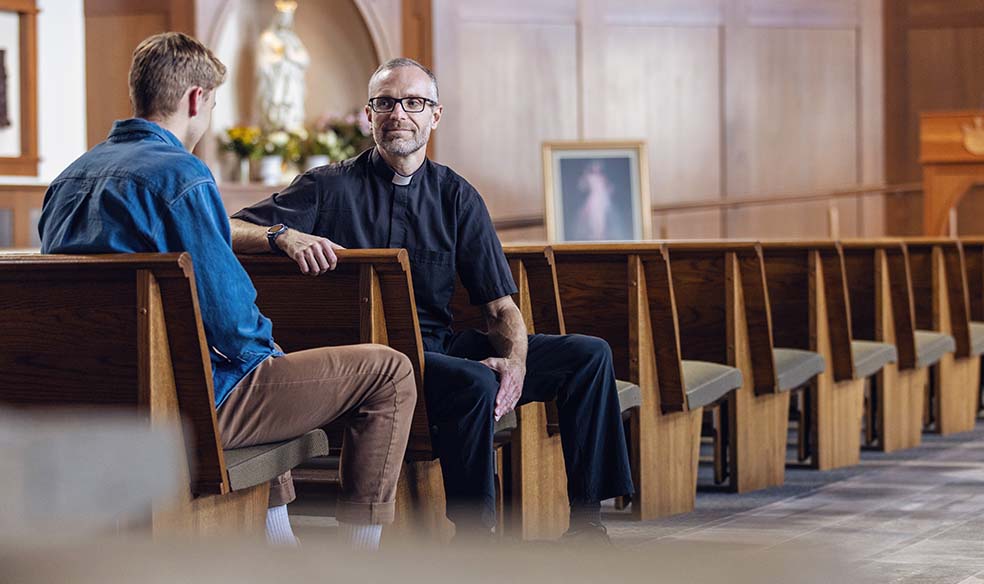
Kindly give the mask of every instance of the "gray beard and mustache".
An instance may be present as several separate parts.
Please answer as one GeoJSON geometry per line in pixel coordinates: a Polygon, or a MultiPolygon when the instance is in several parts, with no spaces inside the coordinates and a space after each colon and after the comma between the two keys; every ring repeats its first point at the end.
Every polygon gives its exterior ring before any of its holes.
{"type": "Polygon", "coordinates": [[[429,138],[429,132],[427,128],[418,130],[412,127],[407,128],[396,126],[382,127],[377,133],[376,139],[376,143],[387,152],[396,156],[407,156],[417,151],[425,146],[429,138]],[[412,133],[408,136],[394,134],[388,134],[386,130],[401,129],[409,130],[412,133]]]}

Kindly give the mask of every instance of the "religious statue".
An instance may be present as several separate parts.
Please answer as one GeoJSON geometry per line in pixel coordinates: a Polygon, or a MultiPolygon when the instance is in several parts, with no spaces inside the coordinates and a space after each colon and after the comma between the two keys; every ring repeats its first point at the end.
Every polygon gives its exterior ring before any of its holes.
{"type": "Polygon", "coordinates": [[[294,130],[304,127],[305,72],[311,62],[309,54],[292,28],[297,2],[293,0],[277,0],[275,4],[277,12],[270,27],[261,34],[257,54],[258,95],[262,126],[267,130],[294,130]]]}

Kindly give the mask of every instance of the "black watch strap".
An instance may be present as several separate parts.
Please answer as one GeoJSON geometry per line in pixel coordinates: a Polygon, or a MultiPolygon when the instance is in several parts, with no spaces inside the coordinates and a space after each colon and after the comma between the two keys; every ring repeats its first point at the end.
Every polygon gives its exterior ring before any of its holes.
{"type": "Polygon", "coordinates": [[[277,253],[283,253],[281,249],[277,246],[276,241],[277,238],[287,231],[288,226],[284,224],[280,224],[279,229],[273,231],[269,230],[267,232],[267,237],[268,243],[272,252],[277,253]]]}

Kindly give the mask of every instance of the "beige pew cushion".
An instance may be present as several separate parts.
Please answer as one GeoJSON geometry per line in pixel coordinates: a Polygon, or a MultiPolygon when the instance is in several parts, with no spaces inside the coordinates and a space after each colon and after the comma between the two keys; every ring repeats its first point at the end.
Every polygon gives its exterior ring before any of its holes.
{"type": "Polygon", "coordinates": [[[513,430],[518,427],[518,419],[515,410],[513,410],[502,416],[499,420],[494,423],[494,433],[497,434],[513,430]]]}
{"type": "Polygon", "coordinates": [[[224,455],[229,477],[230,486],[234,491],[254,486],[270,480],[292,469],[310,458],[327,455],[329,451],[327,437],[322,430],[318,429],[309,432],[297,438],[282,442],[225,450],[224,455]]]}
{"type": "Polygon", "coordinates": [[[639,386],[627,381],[620,380],[616,380],[616,383],[620,406],[620,410],[623,414],[632,408],[641,406],[641,391],[639,386]]]}
{"type": "Polygon", "coordinates": [[[797,349],[777,348],[773,351],[778,387],[778,391],[788,391],[804,384],[825,370],[825,362],[823,357],[816,352],[797,349]]]}
{"type": "Polygon", "coordinates": [[[733,367],[708,362],[684,360],[682,364],[684,383],[687,399],[688,409],[694,409],[714,403],[732,391],[741,387],[743,380],[741,372],[733,367]]]}
{"type": "Polygon", "coordinates": [[[984,354],[984,322],[970,322],[969,324],[971,337],[971,355],[979,355],[984,354]]]}
{"type": "Polygon", "coordinates": [[[886,364],[897,362],[898,357],[897,348],[892,344],[874,341],[854,340],[851,344],[855,378],[861,379],[871,376],[881,370],[886,364]]]}
{"type": "Polygon", "coordinates": [[[917,330],[914,332],[916,348],[916,366],[920,368],[932,365],[939,361],[944,354],[954,352],[956,347],[954,338],[947,334],[933,331],[917,330]]]}

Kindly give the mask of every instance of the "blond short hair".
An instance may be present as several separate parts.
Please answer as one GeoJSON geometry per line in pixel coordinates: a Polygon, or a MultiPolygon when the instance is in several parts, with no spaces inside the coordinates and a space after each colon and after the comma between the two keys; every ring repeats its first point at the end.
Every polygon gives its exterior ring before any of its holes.
{"type": "Polygon", "coordinates": [[[129,74],[129,92],[134,115],[143,118],[168,116],[176,112],[182,96],[190,87],[198,86],[208,91],[214,90],[225,81],[226,67],[207,47],[189,35],[176,32],[166,32],[149,37],[140,43],[134,51],[129,74]]]}

